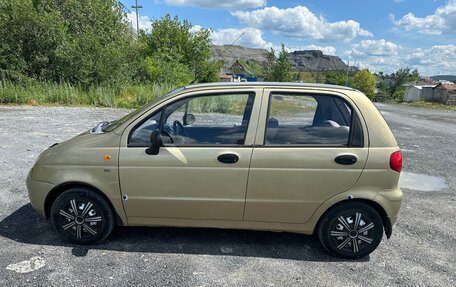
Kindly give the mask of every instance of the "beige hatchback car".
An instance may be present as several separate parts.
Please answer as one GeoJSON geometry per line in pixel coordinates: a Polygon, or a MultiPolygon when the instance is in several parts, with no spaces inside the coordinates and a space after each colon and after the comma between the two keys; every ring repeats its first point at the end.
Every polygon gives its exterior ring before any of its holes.
{"type": "Polygon", "coordinates": [[[53,145],[39,156],[27,179],[27,185],[32,206],[39,214],[51,221],[55,229],[71,242],[79,244],[94,244],[106,238],[116,225],[131,226],[165,226],[226,228],[283,231],[317,235],[328,253],[345,258],[359,258],[368,255],[379,245],[384,232],[390,238],[403,198],[398,182],[402,164],[402,156],[394,137],[379,111],[365,95],[353,89],[339,86],[281,83],[217,83],[193,85],[179,89],[115,121],[99,123],[96,127],[65,142],[53,145]]]}

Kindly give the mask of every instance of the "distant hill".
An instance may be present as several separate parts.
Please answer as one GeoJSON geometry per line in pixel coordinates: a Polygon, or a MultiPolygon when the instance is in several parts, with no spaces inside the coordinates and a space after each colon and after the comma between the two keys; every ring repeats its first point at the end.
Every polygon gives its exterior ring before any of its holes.
{"type": "Polygon", "coordinates": [[[456,82],[456,75],[439,75],[435,76],[431,76],[430,78],[437,81],[444,80],[449,81],[456,82]]]}
{"type": "Polygon", "coordinates": [[[262,75],[265,67],[267,63],[267,50],[263,49],[251,48],[247,48],[239,46],[231,45],[217,46],[219,45],[213,45],[211,48],[213,55],[212,60],[221,61],[224,63],[222,69],[226,72],[230,72],[230,69],[237,61],[244,66],[244,68],[250,72],[258,75],[262,75]]]}
{"type": "Polygon", "coordinates": [[[304,50],[302,51],[295,51],[289,54],[289,59],[292,64],[294,69],[298,71],[323,71],[346,70],[348,66],[337,56],[324,55],[322,51],[318,50],[304,50]]]}
{"type": "MultiPolygon", "coordinates": [[[[257,75],[264,75],[264,71],[267,64],[267,50],[263,49],[240,47],[242,46],[228,45],[221,46],[215,45],[211,47],[213,54],[212,60],[221,60],[224,64],[222,68],[224,72],[230,72],[230,68],[237,62],[241,64],[248,71],[257,75]]],[[[347,65],[337,56],[324,55],[323,52],[318,50],[304,50],[302,51],[295,51],[289,54],[289,59],[295,71],[302,72],[326,71],[343,70],[347,70],[347,65]]]]}

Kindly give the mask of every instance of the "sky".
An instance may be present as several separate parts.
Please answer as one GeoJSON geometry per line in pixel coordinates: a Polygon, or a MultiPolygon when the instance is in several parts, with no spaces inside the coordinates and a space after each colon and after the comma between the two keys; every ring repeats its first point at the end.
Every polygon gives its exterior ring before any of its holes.
{"type": "MultiPolygon", "coordinates": [[[[279,49],[282,42],[289,51],[312,49],[322,50],[326,54],[339,56],[342,60],[360,68],[367,68],[374,72],[391,73],[403,67],[417,68],[422,76],[450,74],[456,75],[456,0],[281,0],[226,0],[222,1],[200,0],[138,0],[138,4],[144,6],[140,11],[140,29],[150,31],[151,20],[159,19],[167,14],[188,20],[193,26],[194,31],[201,29],[210,29],[213,44],[221,45],[233,43],[238,37],[243,36],[234,44],[252,48],[279,49]]],[[[136,28],[136,15],[131,7],[135,4],[135,0],[120,0],[131,11],[126,15],[136,28]]]]}

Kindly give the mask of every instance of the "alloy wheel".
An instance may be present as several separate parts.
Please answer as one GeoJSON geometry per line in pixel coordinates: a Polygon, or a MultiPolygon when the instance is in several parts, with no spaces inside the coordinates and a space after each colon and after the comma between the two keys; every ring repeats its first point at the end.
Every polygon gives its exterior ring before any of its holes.
{"type": "Polygon", "coordinates": [[[103,220],[101,213],[97,207],[92,202],[74,199],[71,199],[59,211],[59,215],[63,217],[62,225],[61,227],[63,231],[78,239],[89,239],[96,236],[100,230],[103,220]]]}
{"type": "Polygon", "coordinates": [[[357,212],[352,215],[346,216],[339,216],[337,220],[333,225],[330,232],[330,236],[339,250],[349,252],[357,253],[361,250],[368,247],[374,241],[372,233],[372,230],[375,226],[373,222],[372,222],[365,216],[361,213],[357,212]]]}

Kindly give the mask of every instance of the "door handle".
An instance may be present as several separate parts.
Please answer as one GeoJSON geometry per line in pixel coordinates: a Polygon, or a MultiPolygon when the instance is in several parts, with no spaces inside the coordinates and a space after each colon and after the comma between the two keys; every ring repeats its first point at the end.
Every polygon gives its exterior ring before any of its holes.
{"type": "Polygon", "coordinates": [[[357,157],[353,155],[340,155],[335,158],[335,162],[342,165],[352,165],[356,163],[357,161],[357,157]]]}
{"type": "Polygon", "coordinates": [[[228,164],[233,164],[239,161],[239,156],[235,154],[230,153],[226,153],[226,154],[219,155],[217,158],[219,162],[225,163],[228,164]]]}

